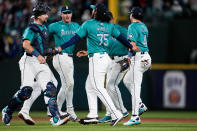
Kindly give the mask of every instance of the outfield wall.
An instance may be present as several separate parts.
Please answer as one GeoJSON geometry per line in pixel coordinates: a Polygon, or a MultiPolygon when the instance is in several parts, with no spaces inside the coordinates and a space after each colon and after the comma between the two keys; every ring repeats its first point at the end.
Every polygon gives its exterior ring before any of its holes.
{"type": "MultiPolygon", "coordinates": [[[[144,74],[144,80],[142,84],[142,93],[141,95],[144,102],[148,105],[150,109],[197,109],[197,94],[196,96],[197,88],[196,83],[197,65],[175,65],[169,64],[171,65],[159,64],[153,64],[152,69],[144,74]],[[166,105],[164,99],[170,100],[166,105]],[[173,90],[165,90],[169,88],[173,90]],[[163,93],[167,91],[167,94],[163,93]]],[[[13,94],[19,89],[20,83],[20,73],[18,65],[16,64],[19,58],[15,59],[7,60],[0,62],[1,75],[0,76],[1,83],[0,102],[0,109],[2,109],[8,102],[13,94]]],[[[88,106],[87,99],[85,91],[85,82],[88,72],[88,59],[86,58],[79,59],[75,57],[74,62],[79,64],[75,64],[75,72],[74,79],[75,77],[74,98],[74,105],[77,110],[87,110],[88,106]]],[[[131,97],[128,91],[124,86],[122,82],[119,84],[123,99],[126,108],[131,109],[131,97]]],[[[45,110],[43,98],[43,94],[35,103],[32,108],[34,110],[45,110]]],[[[58,89],[61,85],[58,74],[53,70],[55,75],[59,82],[58,89]]],[[[103,108],[99,101],[99,109],[103,108]]]]}

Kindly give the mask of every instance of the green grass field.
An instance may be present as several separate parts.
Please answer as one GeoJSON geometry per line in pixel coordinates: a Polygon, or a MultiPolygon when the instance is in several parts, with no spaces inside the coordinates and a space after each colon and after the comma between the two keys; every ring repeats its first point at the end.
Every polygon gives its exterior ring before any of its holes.
{"type": "MultiPolygon", "coordinates": [[[[80,125],[79,123],[69,122],[66,124],[62,126],[56,127],[51,126],[50,122],[48,121],[36,121],[36,125],[32,126],[27,125],[22,121],[17,121],[15,120],[11,121],[11,125],[9,126],[5,126],[1,121],[0,126],[0,131],[35,131],[33,130],[40,131],[131,131],[129,130],[136,131],[187,131],[197,131],[197,122],[174,122],[170,121],[160,122],[154,121],[156,122],[143,122],[143,119],[154,118],[154,119],[158,118],[171,119],[177,118],[176,119],[186,120],[190,119],[197,120],[197,112],[191,112],[181,111],[177,112],[163,111],[150,111],[145,113],[144,113],[141,118],[142,118],[142,124],[139,125],[126,127],[122,125],[123,123],[124,122],[117,123],[119,124],[114,127],[110,127],[109,125],[110,123],[101,124],[87,125],[80,125]]],[[[44,112],[32,112],[31,115],[33,118],[38,117],[46,117],[46,113],[44,112]]],[[[77,112],[78,117],[82,118],[86,116],[88,112],[77,112]]],[[[100,117],[104,116],[104,112],[100,112],[99,115],[100,117]]],[[[15,112],[14,116],[18,115],[15,112]]]]}

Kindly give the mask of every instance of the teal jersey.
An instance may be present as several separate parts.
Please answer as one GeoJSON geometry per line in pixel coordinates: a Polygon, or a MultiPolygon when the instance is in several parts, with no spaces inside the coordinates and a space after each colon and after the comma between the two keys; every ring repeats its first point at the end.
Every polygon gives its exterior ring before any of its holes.
{"type": "Polygon", "coordinates": [[[141,52],[147,52],[149,51],[147,43],[148,37],[148,30],[145,24],[141,22],[142,23],[137,22],[133,22],[135,23],[130,24],[128,28],[128,40],[131,41],[135,42],[138,47],[140,48],[141,52]]]}
{"type": "Polygon", "coordinates": [[[82,25],[76,33],[76,34],[80,36],[81,38],[86,37],[87,41],[87,49],[88,53],[94,53],[103,52],[107,52],[107,48],[109,44],[109,39],[111,35],[116,38],[117,37],[121,34],[120,33],[115,27],[114,24],[105,22],[101,22],[94,19],[92,19],[83,23],[82,25]]]}
{"type": "MultiPolygon", "coordinates": [[[[61,21],[56,22],[49,25],[49,34],[53,35],[55,43],[56,48],[57,47],[62,45],[69,40],[70,40],[70,38],[74,36],[79,27],[79,24],[78,24],[74,22],[70,22],[72,23],[68,24],[61,20],[61,21]]],[[[73,45],[69,47],[64,49],[63,51],[62,49],[62,52],[70,54],[72,54],[74,50],[75,46],[76,45],[73,45]]]]}
{"type": "MultiPolygon", "coordinates": [[[[34,49],[36,51],[40,53],[41,55],[45,49],[46,49],[48,42],[44,44],[42,40],[42,39],[41,35],[37,32],[35,32],[28,26],[25,30],[22,37],[23,41],[25,40],[29,40],[31,44],[31,45],[34,49]]],[[[39,26],[40,31],[45,32],[44,34],[45,34],[47,38],[48,36],[48,30],[46,26],[45,25],[41,25],[34,23],[30,23],[33,24],[37,25],[38,28],[39,26]]]]}
{"type": "MultiPolygon", "coordinates": [[[[109,52],[107,53],[111,56],[123,56],[128,54],[128,48],[113,37],[110,37],[108,49],[109,52]]],[[[119,25],[115,24],[115,26],[126,39],[127,37],[127,30],[126,28],[119,25]]]]}

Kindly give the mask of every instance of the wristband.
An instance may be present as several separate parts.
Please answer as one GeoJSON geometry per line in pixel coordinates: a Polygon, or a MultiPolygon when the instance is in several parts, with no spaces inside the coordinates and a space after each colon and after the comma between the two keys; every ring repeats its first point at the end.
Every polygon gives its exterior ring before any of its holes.
{"type": "Polygon", "coordinates": [[[39,53],[34,50],[34,51],[31,52],[31,54],[37,57],[40,55],[39,53]]]}

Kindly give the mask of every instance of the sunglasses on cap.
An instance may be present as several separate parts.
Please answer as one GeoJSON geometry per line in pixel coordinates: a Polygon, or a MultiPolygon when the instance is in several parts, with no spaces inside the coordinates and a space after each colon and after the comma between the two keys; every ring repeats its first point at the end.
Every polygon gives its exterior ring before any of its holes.
{"type": "Polygon", "coordinates": [[[69,14],[73,13],[69,11],[67,12],[61,12],[64,14],[69,14]]]}

